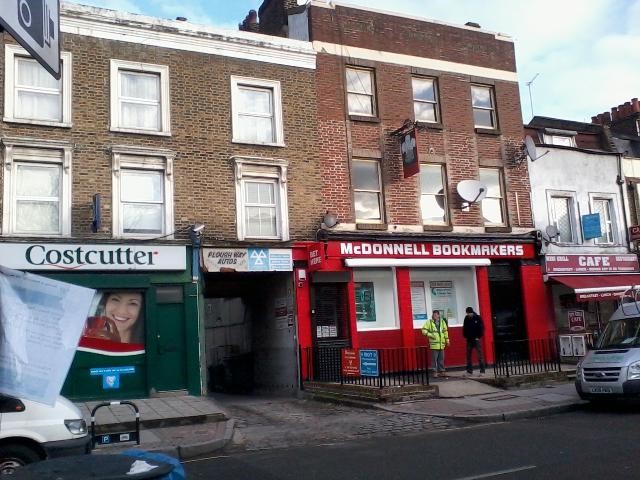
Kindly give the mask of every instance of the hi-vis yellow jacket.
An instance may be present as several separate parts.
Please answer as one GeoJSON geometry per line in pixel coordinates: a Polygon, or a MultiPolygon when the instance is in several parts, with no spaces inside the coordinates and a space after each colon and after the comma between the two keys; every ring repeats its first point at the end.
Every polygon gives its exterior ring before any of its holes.
{"type": "Polygon", "coordinates": [[[422,334],[429,338],[429,345],[432,350],[443,350],[449,343],[447,322],[442,318],[439,323],[439,330],[436,326],[434,319],[429,319],[424,324],[422,328],[422,334]]]}

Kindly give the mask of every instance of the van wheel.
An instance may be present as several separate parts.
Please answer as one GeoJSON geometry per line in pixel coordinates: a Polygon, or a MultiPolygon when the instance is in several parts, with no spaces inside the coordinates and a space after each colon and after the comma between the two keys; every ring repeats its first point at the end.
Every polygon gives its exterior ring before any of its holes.
{"type": "Polygon", "coordinates": [[[0,448],[0,475],[10,475],[14,473],[15,469],[25,465],[31,463],[41,460],[41,458],[37,452],[26,446],[17,444],[1,445],[0,448]]]}

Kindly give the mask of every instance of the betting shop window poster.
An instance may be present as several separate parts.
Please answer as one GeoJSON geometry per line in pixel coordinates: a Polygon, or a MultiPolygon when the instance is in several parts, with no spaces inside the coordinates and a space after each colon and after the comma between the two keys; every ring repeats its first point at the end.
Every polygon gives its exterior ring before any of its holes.
{"type": "Polygon", "coordinates": [[[142,291],[121,289],[122,290],[99,290],[94,298],[89,316],[86,320],[79,346],[79,350],[108,355],[140,354],[145,352],[144,337],[145,319],[144,296],[142,291]]]}
{"type": "Polygon", "coordinates": [[[459,325],[457,314],[455,289],[453,281],[430,281],[429,284],[430,294],[431,298],[432,310],[439,310],[441,318],[446,319],[448,325],[459,325]]]}
{"type": "Polygon", "coordinates": [[[361,282],[355,284],[356,321],[361,322],[375,322],[376,320],[374,290],[374,286],[373,282],[361,282]]]}

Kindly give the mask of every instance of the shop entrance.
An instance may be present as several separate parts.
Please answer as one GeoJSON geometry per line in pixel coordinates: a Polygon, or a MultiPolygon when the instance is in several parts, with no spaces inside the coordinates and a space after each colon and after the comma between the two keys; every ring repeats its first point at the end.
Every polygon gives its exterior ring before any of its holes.
{"type": "Polygon", "coordinates": [[[501,350],[515,348],[515,340],[523,340],[527,338],[525,322],[523,311],[521,284],[517,267],[509,262],[504,264],[492,264],[489,268],[489,282],[493,330],[497,353],[501,350]]]}
{"type": "Polygon", "coordinates": [[[213,392],[246,393],[294,393],[298,386],[298,357],[292,275],[288,273],[222,273],[208,274],[205,278],[205,341],[209,390],[213,392]]]}
{"type": "Polygon", "coordinates": [[[155,288],[156,298],[156,310],[155,314],[157,358],[154,369],[157,373],[155,388],[159,391],[167,391],[182,390],[187,388],[186,379],[185,330],[184,293],[182,284],[175,286],[159,286],[155,288]]]}

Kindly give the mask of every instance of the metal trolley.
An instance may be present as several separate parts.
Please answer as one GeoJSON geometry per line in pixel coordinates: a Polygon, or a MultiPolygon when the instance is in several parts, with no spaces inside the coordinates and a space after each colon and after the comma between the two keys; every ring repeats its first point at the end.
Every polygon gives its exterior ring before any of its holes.
{"type": "Polygon", "coordinates": [[[91,412],[91,445],[92,451],[98,445],[108,445],[127,442],[136,442],[136,445],[140,445],[140,420],[139,409],[133,402],[124,400],[122,401],[113,401],[100,403],[93,408],[91,412]],[[113,406],[116,405],[126,405],[130,407],[135,414],[135,431],[123,431],[111,433],[96,433],[96,427],[95,416],[96,412],[99,408],[113,406]]]}

